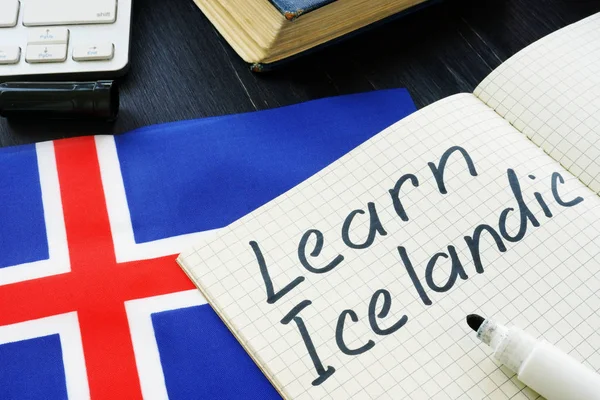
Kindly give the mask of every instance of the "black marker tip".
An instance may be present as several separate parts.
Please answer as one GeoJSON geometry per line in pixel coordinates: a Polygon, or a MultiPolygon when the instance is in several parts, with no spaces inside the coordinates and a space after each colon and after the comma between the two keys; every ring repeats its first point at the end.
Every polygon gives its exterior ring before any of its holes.
{"type": "Polygon", "coordinates": [[[473,331],[477,332],[478,330],[485,320],[484,318],[476,314],[471,314],[466,317],[466,321],[469,326],[473,331]]]}

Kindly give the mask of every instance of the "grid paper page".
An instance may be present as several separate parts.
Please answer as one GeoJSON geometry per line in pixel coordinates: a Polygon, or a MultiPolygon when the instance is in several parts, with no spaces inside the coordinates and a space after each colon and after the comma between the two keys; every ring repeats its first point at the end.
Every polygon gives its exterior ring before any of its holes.
{"type": "Polygon", "coordinates": [[[545,37],[521,51],[493,71],[475,90],[474,94],[495,110],[595,192],[600,194],[600,14],[596,14],[545,37]]]}
{"type": "MultiPolygon", "coordinates": [[[[543,337],[593,368],[600,370],[600,264],[600,199],[472,94],[461,94],[442,100],[393,125],[306,181],[179,257],[179,263],[283,396],[289,399],[535,399],[537,395],[518,381],[514,375],[492,361],[490,349],[479,343],[465,321],[466,314],[476,312],[543,337]],[[499,230],[499,215],[508,207],[518,207],[507,177],[509,167],[515,170],[525,201],[539,224],[538,228],[527,222],[525,237],[515,242],[500,239],[507,249],[501,253],[487,233],[481,236],[480,250],[483,273],[477,273],[465,239],[482,223],[499,230]],[[373,202],[385,235],[378,233],[369,248],[352,249],[340,238],[344,222],[353,209],[367,210],[368,202],[373,202]],[[425,278],[426,265],[435,253],[448,250],[452,244],[468,278],[458,278],[446,292],[433,292],[425,278]],[[284,324],[279,321],[305,299],[313,302],[296,315],[302,319],[324,369],[330,366],[336,371],[318,386],[312,384],[319,375],[309,355],[296,320],[284,324]],[[311,273],[300,263],[298,245],[305,231],[316,228],[323,233],[322,251],[315,251],[317,235],[311,235],[304,253],[312,268],[323,268],[339,254],[345,258],[328,273],[311,273]],[[443,153],[454,146],[461,146],[471,156],[477,175],[471,175],[464,157],[455,152],[448,160],[443,179],[447,193],[442,195],[427,162],[438,164],[443,153]],[[251,240],[258,244],[276,293],[299,277],[305,279],[274,303],[268,305],[266,288],[251,240]],[[369,304],[374,293],[382,288],[390,292],[391,306],[387,315],[382,310],[384,294],[380,295],[373,316],[381,330],[393,328],[406,314],[407,322],[390,335],[376,334],[369,323],[369,304]],[[420,185],[403,184],[400,197],[409,221],[402,220],[394,207],[389,191],[401,176],[414,173],[420,185]],[[360,355],[345,355],[336,340],[336,326],[343,310],[354,310],[357,322],[347,316],[342,334],[343,344],[351,350],[374,344],[360,355]],[[558,205],[550,189],[552,173],[559,172],[566,182],[556,184],[562,202],[582,197],[583,201],[570,207],[558,205]],[[398,246],[404,247],[416,275],[432,305],[426,305],[400,256],[398,246]],[[539,191],[553,217],[546,217],[532,192],[539,191]]],[[[348,233],[352,243],[361,245],[367,236],[369,215],[358,213],[348,233]]],[[[446,285],[452,268],[448,259],[440,258],[430,277],[438,288],[446,285]]],[[[505,234],[517,235],[520,218],[518,212],[509,212],[505,234]]]]}

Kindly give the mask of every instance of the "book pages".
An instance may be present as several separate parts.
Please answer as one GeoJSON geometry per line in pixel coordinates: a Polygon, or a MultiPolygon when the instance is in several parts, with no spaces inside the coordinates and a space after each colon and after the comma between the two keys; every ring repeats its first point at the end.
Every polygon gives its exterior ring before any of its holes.
{"type": "Polygon", "coordinates": [[[396,123],[301,184],[181,255],[178,262],[207,298],[210,304],[282,395],[289,399],[467,399],[496,399],[537,398],[510,371],[493,361],[490,350],[480,343],[465,322],[466,315],[474,312],[509,326],[513,324],[560,347],[595,370],[600,370],[600,358],[594,350],[600,347],[600,240],[600,199],[499,115],[471,94],[461,94],[440,101],[396,123]]]}
{"type": "Polygon", "coordinates": [[[475,89],[474,94],[487,104],[567,169],[595,192],[600,194],[600,14],[596,14],[553,33],[525,48],[498,67],[475,89]]]}

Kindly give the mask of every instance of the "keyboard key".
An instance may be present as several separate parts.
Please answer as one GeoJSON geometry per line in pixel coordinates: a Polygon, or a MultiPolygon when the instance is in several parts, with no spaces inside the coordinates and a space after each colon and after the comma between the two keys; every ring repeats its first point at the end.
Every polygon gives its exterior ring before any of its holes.
{"type": "Polygon", "coordinates": [[[23,25],[29,26],[65,25],[86,24],[99,24],[114,23],[116,19],[116,13],[117,5],[116,0],[28,0],[24,7],[23,25]]]}
{"type": "Polygon", "coordinates": [[[14,27],[17,23],[20,2],[17,0],[0,0],[0,28],[9,27],[14,27]]]}
{"type": "Polygon", "coordinates": [[[57,45],[28,45],[25,58],[28,63],[39,63],[62,62],[66,61],[67,51],[67,44],[59,44],[57,45]]]}
{"type": "Polygon", "coordinates": [[[113,58],[114,52],[114,45],[111,43],[99,43],[95,44],[92,44],[77,46],[73,49],[73,60],[78,61],[88,61],[109,60],[113,58]]]}
{"type": "Polygon", "coordinates": [[[69,30],[65,28],[35,28],[28,31],[28,44],[67,44],[69,36],[69,30]]]}
{"type": "Polygon", "coordinates": [[[0,64],[15,64],[19,62],[20,58],[21,51],[20,47],[16,46],[0,46],[0,64]]]}

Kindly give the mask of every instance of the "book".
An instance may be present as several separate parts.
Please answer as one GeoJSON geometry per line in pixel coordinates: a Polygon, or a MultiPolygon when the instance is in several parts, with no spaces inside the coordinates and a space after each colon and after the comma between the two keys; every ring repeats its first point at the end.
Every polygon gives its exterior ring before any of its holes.
{"type": "Polygon", "coordinates": [[[500,367],[477,342],[464,321],[467,314],[476,313],[516,325],[553,343],[596,371],[600,369],[600,239],[600,13],[548,35],[515,55],[486,77],[473,92],[454,95],[430,105],[381,132],[312,177],[179,256],[180,265],[277,390],[285,399],[358,398],[396,399],[537,398],[513,374],[500,367]]]}
{"type": "Polygon", "coordinates": [[[251,65],[252,70],[257,71],[268,69],[279,62],[351,33],[365,28],[378,22],[398,15],[403,11],[411,9],[427,0],[257,0],[249,2],[242,0],[194,0],[197,5],[243,60],[251,65]]]}

